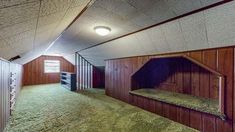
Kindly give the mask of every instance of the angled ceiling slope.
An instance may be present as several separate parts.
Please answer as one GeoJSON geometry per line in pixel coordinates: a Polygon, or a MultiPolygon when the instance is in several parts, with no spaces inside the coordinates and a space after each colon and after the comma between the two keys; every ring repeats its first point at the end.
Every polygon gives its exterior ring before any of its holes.
{"type": "Polygon", "coordinates": [[[111,41],[106,43],[80,52],[81,55],[93,64],[98,65],[105,65],[104,59],[108,59],[126,57],[142,55],[146,55],[176,52],[192,50],[196,50],[208,48],[212,48],[228,46],[233,46],[235,43],[235,5],[235,1],[231,1],[231,2],[200,12],[157,26],[134,34],[111,41]]]}
{"type": "MultiPolygon", "coordinates": [[[[78,18],[63,34],[47,52],[49,53],[72,54],[73,53],[93,46],[97,44],[102,43],[117,37],[128,34],[152,25],[163,22],[181,15],[200,9],[207,6],[223,2],[223,0],[160,0],[101,0],[97,0],[78,18]],[[102,25],[110,27],[112,29],[111,33],[107,36],[103,37],[98,36],[94,31],[94,26],[102,26],[102,25]]],[[[94,49],[92,54],[107,54],[114,53],[109,57],[118,56],[115,52],[111,51],[103,50],[95,51],[94,49]]],[[[91,55],[83,54],[87,50],[83,51],[80,53],[86,56],[83,57],[92,57],[91,55]]],[[[129,51],[126,46],[122,53],[125,52],[125,56],[129,51]]],[[[173,30],[178,31],[177,27],[172,26],[173,30]]],[[[101,65],[101,63],[96,63],[95,61],[91,61],[96,65],[101,65]]],[[[128,43],[136,43],[136,41],[131,41],[127,40],[128,43]]],[[[133,47],[141,49],[143,47],[137,46],[133,47]]],[[[101,59],[105,59],[101,56],[95,56],[101,59]]],[[[154,49],[155,45],[152,45],[152,49],[154,49]]],[[[174,32],[170,35],[173,37],[174,32]]],[[[87,52],[91,51],[88,48],[87,52]]],[[[171,31],[167,31],[168,34],[171,31]]],[[[144,33],[143,36],[147,36],[144,33]]],[[[135,36],[134,34],[129,36],[135,36]]],[[[115,48],[119,48],[117,45],[115,48]]],[[[146,52],[146,54],[150,52],[146,52]]]]}
{"type": "Polygon", "coordinates": [[[75,18],[89,2],[89,0],[4,0],[0,2],[0,56],[5,59],[9,59],[15,56],[19,55],[23,58],[17,60],[16,62],[23,64],[41,55],[48,47],[64,30],[75,18]]]}

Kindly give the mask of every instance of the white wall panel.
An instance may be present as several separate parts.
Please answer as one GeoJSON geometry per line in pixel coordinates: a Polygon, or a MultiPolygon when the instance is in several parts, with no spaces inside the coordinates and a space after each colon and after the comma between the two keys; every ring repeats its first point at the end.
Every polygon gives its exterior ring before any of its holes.
{"type": "Polygon", "coordinates": [[[194,14],[184,18],[180,19],[180,23],[182,28],[182,34],[186,44],[186,47],[189,49],[197,49],[208,48],[208,40],[206,28],[205,17],[204,12],[199,13],[195,14],[194,14]]]}
{"type": "Polygon", "coordinates": [[[209,47],[216,47],[234,45],[235,43],[235,3],[234,1],[227,4],[217,7],[213,8],[210,10],[205,11],[206,21],[207,34],[208,34],[209,47]]]}

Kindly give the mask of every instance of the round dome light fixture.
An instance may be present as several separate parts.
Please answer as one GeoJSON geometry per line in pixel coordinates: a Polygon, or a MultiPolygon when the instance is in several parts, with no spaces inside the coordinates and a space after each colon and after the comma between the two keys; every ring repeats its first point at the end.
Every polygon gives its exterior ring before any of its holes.
{"type": "Polygon", "coordinates": [[[111,32],[111,28],[104,26],[96,26],[94,29],[97,34],[101,36],[105,36],[109,34],[111,32]]]}

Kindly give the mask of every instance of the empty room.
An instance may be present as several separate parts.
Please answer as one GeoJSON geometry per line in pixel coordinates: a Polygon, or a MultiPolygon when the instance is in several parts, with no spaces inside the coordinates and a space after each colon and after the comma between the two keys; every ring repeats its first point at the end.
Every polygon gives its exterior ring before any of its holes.
{"type": "Polygon", "coordinates": [[[235,132],[235,0],[230,0],[0,0],[0,132],[235,132]]]}

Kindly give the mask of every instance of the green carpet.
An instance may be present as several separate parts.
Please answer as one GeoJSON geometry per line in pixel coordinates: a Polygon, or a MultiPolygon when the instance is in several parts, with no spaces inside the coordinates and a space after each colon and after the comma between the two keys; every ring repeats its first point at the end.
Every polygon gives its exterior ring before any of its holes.
{"type": "Polygon", "coordinates": [[[179,93],[166,91],[166,90],[153,89],[149,88],[145,88],[141,89],[135,90],[129,92],[129,93],[149,98],[160,101],[175,105],[181,106],[187,108],[206,113],[218,116],[222,119],[225,119],[225,115],[219,111],[219,101],[215,99],[212,99],[195,96],[190,95],[186,94],[179,93]]]}
{"type": "Polygon", "coordinates": [[[188,127],[151,113],[117,100],[107,96],[104,94],[104,90],[98,89],[92,89],[84,91],[80,93],[71,92],[57,84],[52,84],[48,85],[27,86],[23,88],[18,99],[13,115],[11,118],[5,131],[8,132],[36,132],[40,131],[49,132],[117,132],[184,132],[197,131],[188,127]]]}

